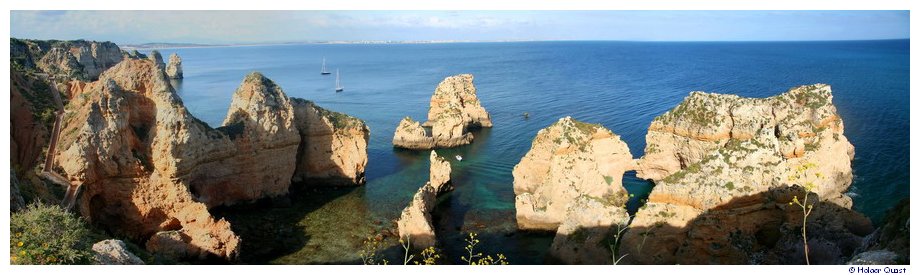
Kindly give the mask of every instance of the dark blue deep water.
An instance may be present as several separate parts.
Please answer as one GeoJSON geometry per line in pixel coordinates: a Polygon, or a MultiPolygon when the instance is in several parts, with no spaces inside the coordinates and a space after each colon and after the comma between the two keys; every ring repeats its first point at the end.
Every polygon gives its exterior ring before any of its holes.
{"type": "MultiPolygon", "coordinates": [[[[854,208],[878,222],[894,203],[909,195],[909,40],[879,41],[804,42],[566,42],[349,45],[296,45],[172,49],[160,50],[166,56],[177,51],[183,59],[185,79],[175,85],[189,111],[215,128],[224,118],[233,92],[247,73],[258,70],[281,85],[287,95],[312,100],[326,108],[350,114],[366,121],[371,130],[366,184],[326,204],[325,213],[343,213],[341,219],[361,218],[371,220],[393,220],[427,178],[428,153],[393,150],[390,140],[401,117],[425,120],[429,98],[437,84],[446,76],[463,73],[473,73],[480,100],[492,116],[495,128],[480,130],[472,145],[437,151],[444,156],[464,155],[464,162],[452,161],[455,190],[443,200],[437,224],[449,254],[461,248],[461,231],[478,231],[484,242],[506,253],[513,263],[538,263],[552,236],[531,236],[515,232],[512,168],[527,151],[536,132],[564,116],[603,125],[622,136],[637,159],[643,153],[645,132],[652,119],[677,105],[691,91],[730,93],[748,97],[770,97],[802,84],[825,83],[832,85],[835,103],[845,123],[845,134],[856,147],[853,188],[854,208]],[[334,75],[320,76],[320,60],[325,57],[330,71],[341,70],[345,92],[334,93],[334,75]],[[529,112],[529,119],[522,119],[522,112],[529,112]]],[[[347,226],[337,226],[335,216],[320,226],[304,222],[305,233],[313,236],[307,246],[345,239],[358,244],[363,237],[347,226]]],[[[274,263],[313,263],[323,249],[314,247],[315,253],[298,252],[278,257],[274,263]]],[[[630,174],[623,181],[631,192],[646,193],[652,186],[630,174]]]]}

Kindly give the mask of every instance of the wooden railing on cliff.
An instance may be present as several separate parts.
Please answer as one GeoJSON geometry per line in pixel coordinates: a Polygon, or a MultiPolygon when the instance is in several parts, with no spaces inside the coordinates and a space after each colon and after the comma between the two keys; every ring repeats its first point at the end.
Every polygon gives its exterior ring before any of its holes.
{"type": "Polygon", "coordinates": [[[51,76],[47,79],[50,84],[51,90],[57,110],[55,113],[55,121],[53,127],[51,138],[46,156],[45,163],[41,172],[40,176],[45,179],[53,182],[58,185],[67,186],[67,190],[64,197],[61,202],[61,206],[68,210],[74,206],[78,194],[83,183],[74,183],[54,171],[53,167],[56,154],[56,149],[63,121],[64,107],[59,93],[54,84],[54,76],[51,76]]]}

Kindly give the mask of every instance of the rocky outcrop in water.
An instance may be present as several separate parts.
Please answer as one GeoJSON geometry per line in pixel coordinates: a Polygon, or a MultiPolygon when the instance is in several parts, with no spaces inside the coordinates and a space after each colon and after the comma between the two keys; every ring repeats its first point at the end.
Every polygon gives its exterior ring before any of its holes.
{"type": "Polygon", "coordinates": [[[370,131],[365,122],[357,118],[322,108],[309,101],[296,98],[291,98],[294,110],[296,126],[301,138],[301,145],[298,152],[297,164],[294,175],[294,181],[314,185],[357,185],[365,183],[364,172],[368,161],[367,148],[370,135],[370,131]]]}
{"type": "Polygon", "coordinates": [[[469,129],[479,127],[492,127],[490,116],[481,105],[476,94],[476,89],[473,83],[473,76],[469,74],[463,74],[445,78],[438,86],[431,98],[428,116],[428,121],[421,125],[410,118],[404,118],[396,130],[393,141],[395,147],[410,149],[425,149],[454,147],[471,143],[474,137],[469,129]],[[430,136],[423,127],[431,127],[430,136]]]}
{"type": "Polygon", "coordinates": [[[167,76],[171,79],[182,79],[183,77],[182,65],[182,61],[178,54],[174,53],[169,56],[168,64],[166,66],[166,72],[167,76]]]}
{"type": "MultiPolygon", "coordinates": [[[[570,209],[579,198],[584,197],[600,202],[604,205],[622,208],[627,199],[627,194],[621,183],[624,172],[633,168],[634,162],[626,144],[615,134],[600,125],[580,122],[569,117],[565,117],[537,133],[530,150],[515,167],[513,171],[514,179],[515,205],[518,229],[556,230],[571,211],[579,212],[584,210],[577,207],[570,209]]],[[[569,229],[574,231],[579,224],[575,222],[569,229]]]]}
{"type": "MultiPolygon", "coordinates": [[[[397,127],[393,140],[394,146],[402,148],[420,150],[435,148],[436,143],[433,137],[428,136],[426,129],[422,127],[420,123],[411,119],[410,117],[405,117],[397,127]]],[[[469,135],[470,139],[473,135],[469,135]]]]}
{"type": "MultiPolygon", "coordinates": [[[[218,258],[232,260],[237,257],[241,239],[231,231],[229,222],[212,218],[207,208],[286,194],[296,171],[306,165],[298,162],[320,158],[315,156],[303,156],[301,148],[309,147],[316,136],[327,136],[320,127],[301,127],[316,123],[300,120],[302,113],[322,111],[289,98],[274,82],[257,73],[248,74],[234,94],[228,115],[221,127],[213,129],[190,114],[169,84],[163,67],[152,53],[151,58],[126,60],[101,75],[99,81],[89,83],[75,82],[70,86],[73,97],[67,108],[55,167],[72,182],[82,184],[84,192],[76,208],[91,222],[145,244],[148,250],[169,257],[200,259],[218,258]]],[[[362,123],[341,129],[331,121],[333,133],[348,134],[351,128],[364,129],[363,136],[338,139],[360,144],[321,147],[320,153],[353,174],[362,175],[367,153],[354,148],[366,148],[366,127],[362,123]],[[335,148],[352,148],[339,155],[335,148]]],[[[336,174],[316,174],[321,179],[336,174]]]]}
{"type": "Polygon", "coordinates": [[[808,220],[811,263],[843,263],[854,250],[863,236],[871,232],[871,223],[863,216],[849,209],[852,200],[844,194],[853,179],[850,163],[854,155],[853,147],[843,134],[843,123],[833,107],[830,86],[819,84],[795,88],[781,95],[760,99],[694,92],[675,108],[655,119],[649,129],[644,157],[638,161],[637,176],[655,180],[656,184],[645,205],[636,214],[622,243],[621,251],[630,255],[625,260],[632,263],[661,264],[693,264],[804,263],[801,234],[802,209],[789,203],[794,195],[803,198],[806,192],[810,193],[809,202],[815,209],[808,220]]]}
{"type": "Polygon", "coordinates": [[[11,38],[11,61],[24,70],[33,70],[37,69],[48,74],[68,79],[89,80],[94,80],[105,70],[122,61],[123,57],[121,49],[113,43],[81,40],[67,41],[61,41],[53,40],[49,41],[31,40],[26,40],[11,38]]]}
{"type": "Polygon", "coordinates": [[[476,88],[473,83],[474,76],[470,74],[461,74],[445,78],[437,87],[431,99],[426,126],[434,126],[436,121],[443,119],[458,119],[463,127],[492,127],[492,122],[489,114],[481,105],[476,93],[476,88]]]}
{"type": "Polygon", "coordinates": [[[435,246],[437,242],[434,227],[431,216],[431,212],[434,208],[436,204],[438,196],[452,189],[449,182],[451,170],[450,163],[432,151],[430,157],[431,165],[429,179],[415,194],[411,202],[403,211],[397,223],[397,226],[400,238],[407,241],[416,249],[423,249],[435,246]]]}
{"type": "Polygon", "coordinates": [[[94,260],[96,264],[107,265],[144,265],[143,261],[135,255],[129,251],[123,241],[114,239],[107,240],[104,240],[93,244],[92,249],[94,253],[94,260]]]}

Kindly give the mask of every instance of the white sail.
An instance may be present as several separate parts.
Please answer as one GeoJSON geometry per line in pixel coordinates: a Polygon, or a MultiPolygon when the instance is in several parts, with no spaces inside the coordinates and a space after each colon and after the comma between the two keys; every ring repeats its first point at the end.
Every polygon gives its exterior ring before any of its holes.
{"type": "Polygon", "coordinates": [[[329,74],[329,72],[327,72],[325,64],[325,58],[323,58],[321,72],[321,74],[329,74]]]}
{"type": "Polygon", "coordinates": [[[340,74],[338,68],[336,71],[336,91],[343,91],[344,89],[344,88],[340,83],[340,74]]]}

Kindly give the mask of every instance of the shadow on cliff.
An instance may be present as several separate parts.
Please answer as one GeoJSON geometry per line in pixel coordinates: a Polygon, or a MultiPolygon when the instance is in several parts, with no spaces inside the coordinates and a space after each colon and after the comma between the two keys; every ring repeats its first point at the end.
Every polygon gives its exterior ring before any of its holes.
{"type": "Polygon", "coordinates": [[[232,230],[241,237],[240,263],[247,264],[266,264],[271,260],[303,249],[311,238],[310,234],[304,234],[306,228],[299,223],[310,213],[330,202],[353,191],[358,187],[314,187],[303,184],[292,183],[287,195],[274,198],[264,198],[252,203],[217,207],[209,211],[218,219],[223,218],[230,222],[232,230]]]}
{"type": "MultiPolygon", "coordinates": [[[[719,207],[706,211],[687,222],[685,227],[673,226],[664,221],[675,218],[678,214],[664,210],[657,213],[644,213],[663,222],[653,222],[651,226],[630,226],[619,243],[618,255],[627,255],[619,264],[789,264],[796,265],[805,264],[802,234],[802,208],[796,205],[788,205],[794,196],[803,197],[805,191],[799,186],[773,188],[764,192],[735,198],[719,207]]],[[[872,222],[860,213],[826,201],[817,202],[818,195],[809,193],[809,204],[814,203],[814,210],[807,218],[807,232],[810,264],[845,264],[873,230],[872,222]]],[[[584,228],[564,237],[581,245],[548,254],[546,262],[553,264],[563,263],[612,264],[609,246],[616,231],[615,227],[584,228]],[[576,256],[585,245],[596,245],[607,253],[602,262],[586,262],[576,256]]],[[[642,208],[640,212],[649,210],[642,208]]]]}

